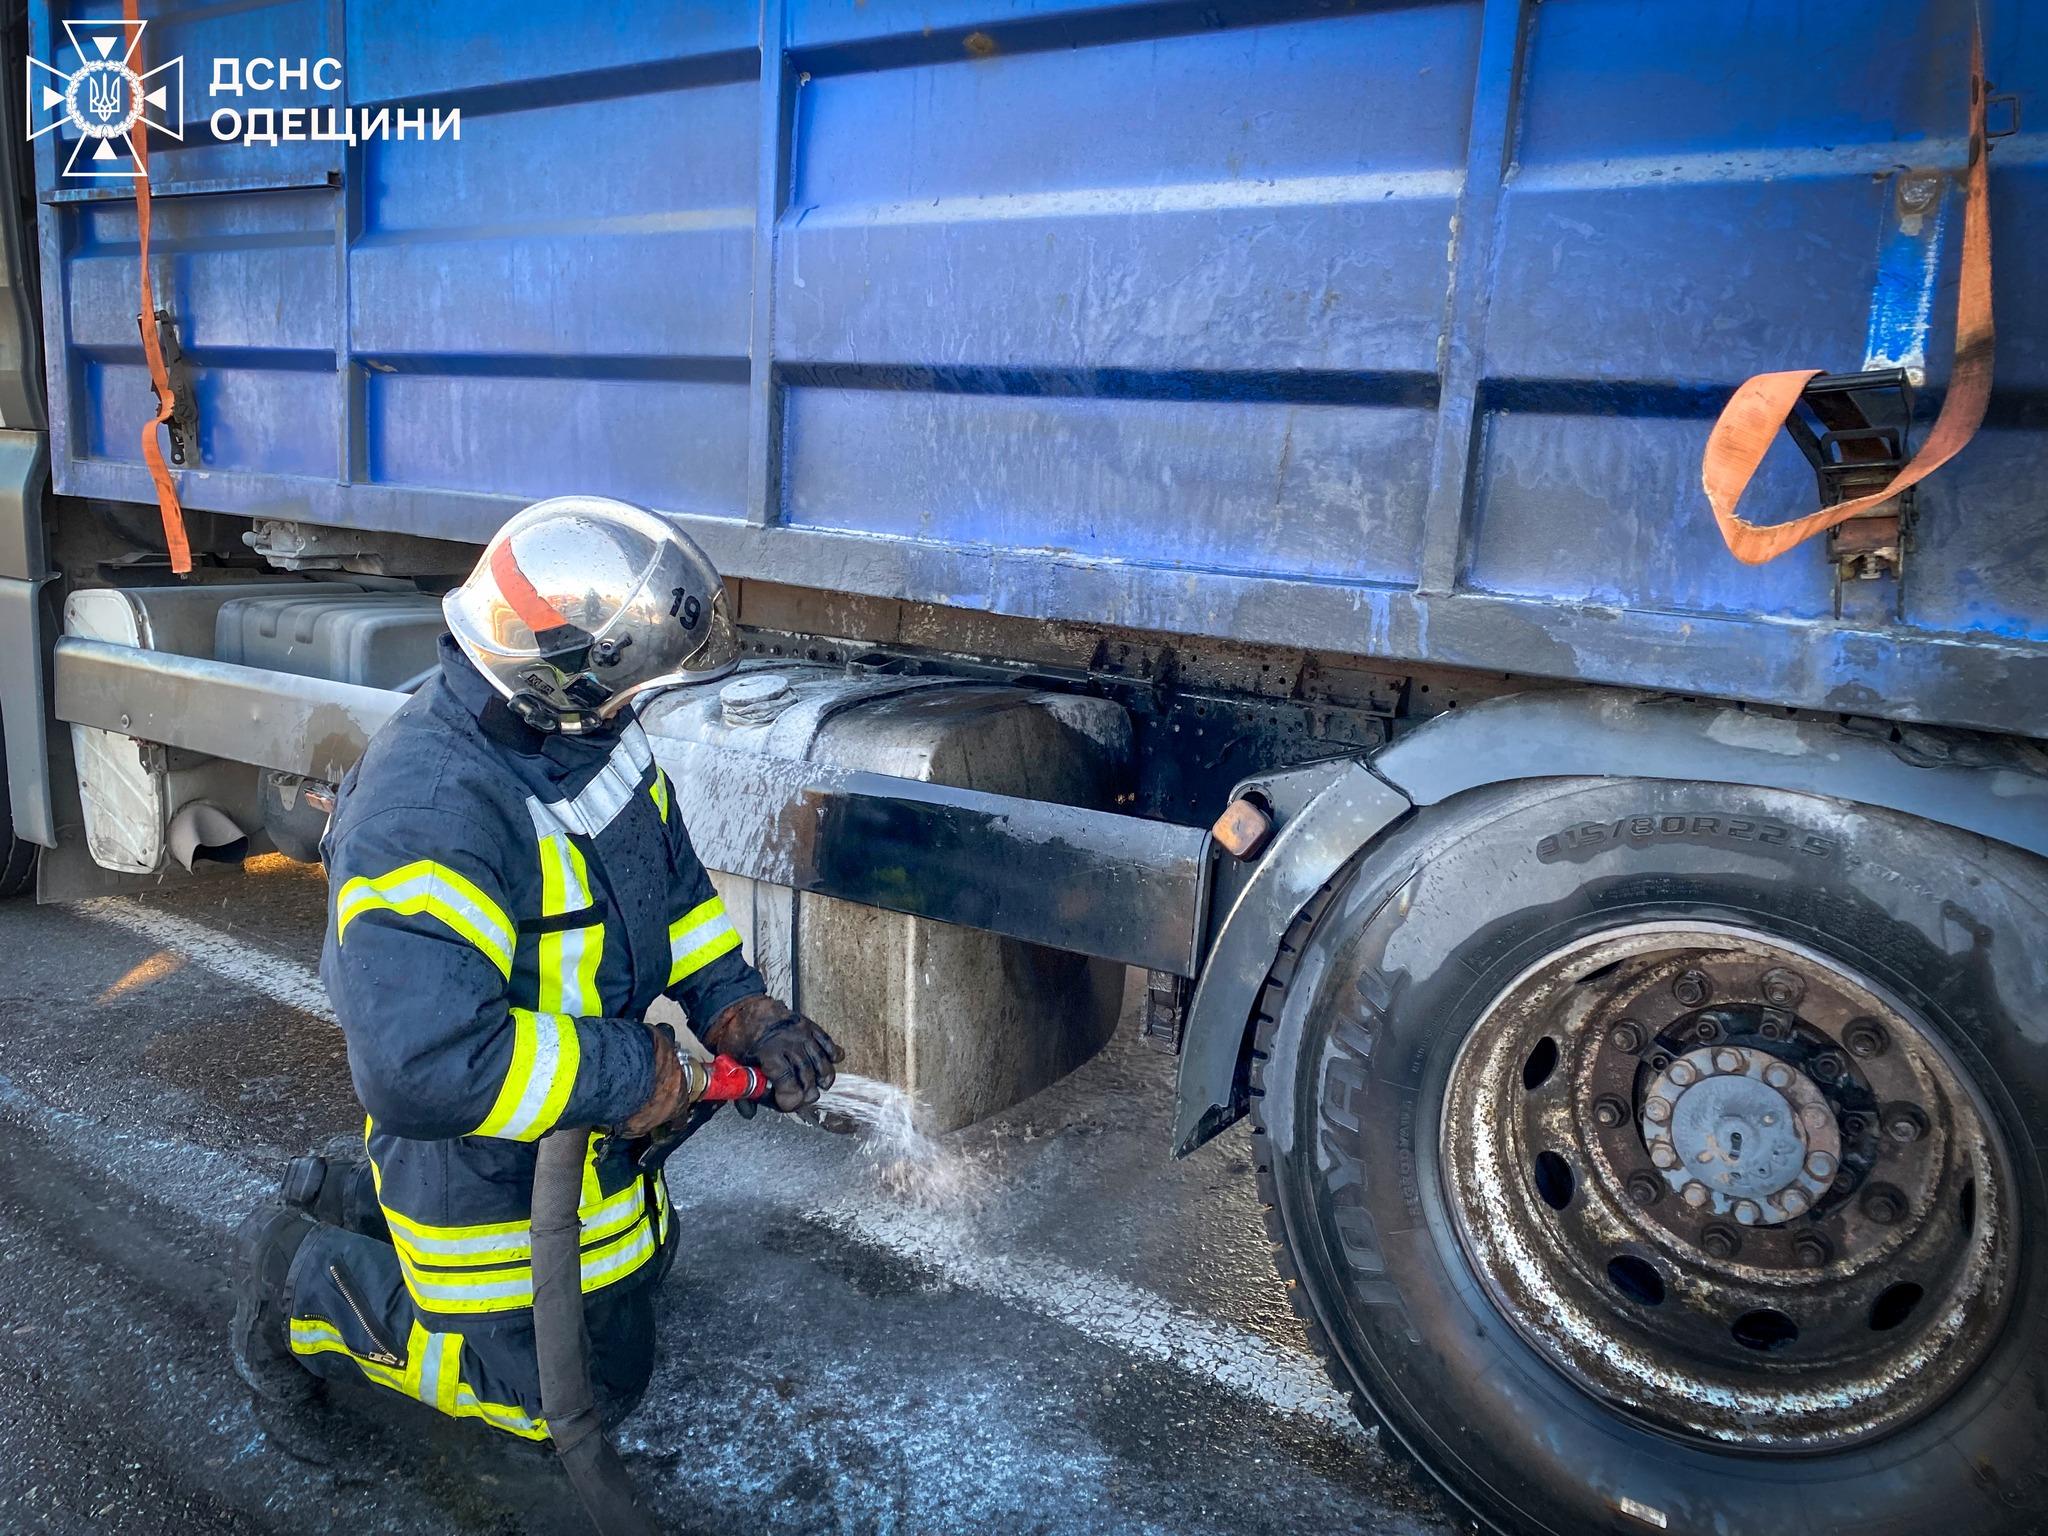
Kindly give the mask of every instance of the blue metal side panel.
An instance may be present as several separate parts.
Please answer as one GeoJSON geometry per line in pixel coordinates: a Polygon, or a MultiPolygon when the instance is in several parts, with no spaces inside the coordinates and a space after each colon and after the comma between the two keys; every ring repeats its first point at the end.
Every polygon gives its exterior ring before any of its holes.
{"type": "MultiPolygon", "coordinates": [[[[613,493],[677,514],[732,573],[1000,611],[2048,732],[2047,289],[2027,268],[2048,227],[2048,132],[2003,139],[1991,161],[2000,348],[1992,419],[1971,449],[1927,486],[1897,605],[1845,621],[1820,542],[1753,569],[1725,555],[1698,489],[1698,458],[1715,410],[1749,372],[1901,362],[1925,370],[1924,423],[1946,373],[1962,212],[1952,181],[1926,219],[1901,218],[1899,172],[1961,167],[1970,5],[1881,0],[1858,7],[1647,0],[1465,0],[1331,7],[1314,0],[665,0],[557,8],[498,0],[274,0],[266,5],[170,5],[152,22],[151,60],[185,55],[190,132],[157,150],[159,288],[193,362],[200,442],[182,491],[192,507],[478,540],[525,499],[573,488],[613,493]],[[343,86],[264,97],[262,105],[462,109],[462,139],[255,147],[211,141],[207,87],[215,57],[341,58],[343,86]]],[[[37,141],[55,474],[60,491],[149,502],[136,439],[151,403],[134,330],[135,220],[127,197],[59,179],[64,134],[37,141]]],[[[1989,67],[2035,124],[2048,67],[2048,0],[1987,5],[1989,67]]],[[[1759,520],[1808,510],[1812,475],[1785,444],[1750,493],[1759,520]]],[[[50,58],[55,7],[33,3],[38,52],[50,58]]]]}

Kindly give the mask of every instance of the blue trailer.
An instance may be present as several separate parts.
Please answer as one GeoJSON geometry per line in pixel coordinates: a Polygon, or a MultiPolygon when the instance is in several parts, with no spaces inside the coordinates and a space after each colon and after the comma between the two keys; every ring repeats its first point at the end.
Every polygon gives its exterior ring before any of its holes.
{"type": "MultiPolygon", "coordinates": [[[[1151,971],[1146,1032],[1179,1058],[1178,1153],[1248,1114],[1281,1271],[1339,1386],[1492,1527],[1524,1531],[2037,1530],[2048,1520],[2048,1142],[2048,500],[2048,288],[2029,269],[2048,226],[2048,14],[2032,0],[1838,5],[1615,1],[774,0],[564,7],[382,0],[67,10],[32,0],[11,161],[0,328],[0,706],[9,779],[0,884],[73,897],[269,844],[310,857],[326,794],[432,645],[441,592],[513,510],[556,492],[605,493],[674,517],[731,578],[754,673],[786,678],[816,727],[794,750],[706,698],[680,704],[661,743],[709,863],[736,880],[1151,971]],[[1987,236],[1997,340],[1983,422],[1932,477],[1762,564],[1731,555],[1701,485],[1715,419],[1751,375],[1821,369],[1743,504],[1763,524],[1886,487],[1980,366],[1969,242],[1987,236]],[[979,779],[902,768],[903,699],[1034,699],[1074,743],[1057,768],[979,779]],[[175,409],[160,436],[195,567],[176,574],[144,443],[162,399],[136,319],[146,266],[175,409]],[[126,136],[90,110],[96,37],[119,47],[148,142],[146,251],[126,136]]],[[[939,1010],[1031,1086],[1011,1035],[960,995],[939,1010]]]]}

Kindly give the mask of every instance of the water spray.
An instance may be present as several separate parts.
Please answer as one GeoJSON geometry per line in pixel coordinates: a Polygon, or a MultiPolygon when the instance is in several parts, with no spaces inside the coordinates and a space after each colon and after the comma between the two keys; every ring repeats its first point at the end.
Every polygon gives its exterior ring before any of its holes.
{"type": "MultiPolygon", "coordinates": [[[[580,1184],[592,1130],[562,1127],[542,1139],[536,1166],[532,1212],[533,1319],[543,1410],[555,1452],[600,1536],[655,1536],[659,1529],[600,1422],[592,1394],[581,1282],[580,1184]]],[[[862,1133],[890,1191],[922,1205],[955,1204],[975,1191],[980,1169],[946,1151],[917,1125],[916,1100],[902,1088],[842,1072],[809,1113],[812,1118],[849,1122],[862,1133]]],[[[669,1127],[650,1138],[637,1166],[651,1174],[725,1103],[760,1102],[772,1089],[765,1075],[727,1055],[682,1058],[684,1110],[669,1127]]]]}

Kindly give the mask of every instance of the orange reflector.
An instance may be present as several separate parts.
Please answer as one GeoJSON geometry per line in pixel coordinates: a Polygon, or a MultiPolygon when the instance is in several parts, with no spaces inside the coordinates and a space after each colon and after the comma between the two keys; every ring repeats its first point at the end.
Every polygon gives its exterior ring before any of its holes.
{"type": "Polygon", "coordinates": [[[1253,857],[1265,847],[1275,826],[1270,815],[1251,799],[1240,797],[1229,805],[1212,826],[1211,834],[1232,856],[1242,859],[1253,857]]]}

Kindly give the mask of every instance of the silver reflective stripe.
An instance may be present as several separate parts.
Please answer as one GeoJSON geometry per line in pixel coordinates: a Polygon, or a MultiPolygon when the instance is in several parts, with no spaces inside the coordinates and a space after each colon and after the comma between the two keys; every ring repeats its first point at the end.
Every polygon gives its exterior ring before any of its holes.
{"type": "Polygon", "coordinates": [[[735,930],[729,916],[722,912],[672,937],[671,942],[671,962],[680,962],[706,944],[735,930]]]}
{"type": "Polygon", "coordinates": [[[528,1013],[522,1010],[515,1015],[521,1025],[529,1023],[534,1033],[533,1059],[516,1108],[496,1135],[509,1139],[526,1139],[535,1128],[548,1103],[562,1061],[561,1016],[547,1012],[528,1013]]]}
{"type": "Polygon", "coordinates": [[[630,1212],[636,1217],[644,1206],[644,1194],[641,1181],[636,1178],[624,1188],[595,1206],[584,1208],[580,1220],[582,1241],[586,1243],[597,1241],[623,1229],[629,1223],[618,1219],[630,1212]]]}
{"type": "Polygon", "coordinates": [[[642,778],[652,768],[654,759],[644,732],[636,721],[626,727],[608,759],[590,784],[572,799],[549,803],[547,809],[573,830],[594,839],[630,804],[642,778]]]}
{"type": "Polygon", "coordinates": [[[410,1267],[407,1277],[416,1299],[425,1304],[443,1301],[454,1303],[507,1300],[523,1304],[531,1301],[531,1273],[523,1267],[500,1281],[485,1281],[459,1274],[443,1275],[410,1267]]]}
{"type": "Polygon", "coordinates": [[[420,1260],[430,1262],[448,1260],[459,1261],[476,1255],[491,1262],[509,1264],[525,1261],[530,1255],[530,1234],[522,1222],[518,1232],[460,1237],[425,1237],[394,1228],[395,1245],[420,1260]]]}
{"type": "Polygon", "coordinates": [[[429,1333],[424,1336],[424,1358],[420,1369],[418,1400],[431,1405],[438,1406],[440,1394],[442,1343],[445,1335],[429,1333]]]}
{"type": "Polygon", "coordinates": [[[650,1224],[642,1224],[632,1241],[599,1263],[593,1264],[587,1254],[582,1265],[582,1283],[585,1290],[595,1289],[641,1262],[652,1252],[655,1240],[650,1224]]]}
{"type": "Polygon", "coordinates": [[[557,1011],[578,1018],[595,1017],[604,1014],[601,998],[596,995],[595,978],[584,975],[586,960],[593,944],[601,939],[602,928],[587,927],[565,931],[555,936],[559,943],[559,971],[551,978],[559,988],[561,996],[557,1011]]]}

